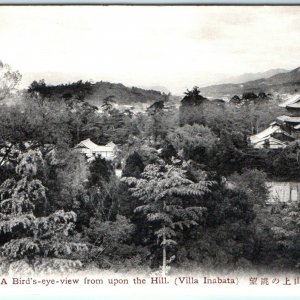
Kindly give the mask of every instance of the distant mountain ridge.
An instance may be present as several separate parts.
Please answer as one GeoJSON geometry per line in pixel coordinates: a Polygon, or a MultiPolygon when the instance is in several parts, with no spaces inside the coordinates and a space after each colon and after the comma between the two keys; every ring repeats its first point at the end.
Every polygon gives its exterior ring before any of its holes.
{"type": "Polygon", "coordinates": [[[170,92],[170,90],[163,86],[136,86],[139,88],[146,90],[153,90],[158,91],[165,94],[169,94],[170,92]]]}
{"type": "Polygon", "coordinates": [[[251,81],[235,84],[229,83],[214,85],[203,87],[201,89],[202,94],[208,97],[231,97],[234,95],[240,95],[246,92],[252,92],[257,93],[261,92],[270,93],[274,92],[287,93],[291,93],[297,91],[300,87],[300,67],[295,69],[288,72],[279,73],[272,76],[268,78],[263,78],[251,81]]]}
{"type": "Polygon", "coordinates": [[[252,81],[264,78],[268,78],[277,74],[281,73],[285,73],[291,71],[289,70],[284,69],[280,68],[276,68],[278,69],[272,69],[264,72],[252,73],[245,73],[237,76],[233,76],[226,79],[221,82],[219,82],[220,84],[231,83],[236,84],[245,82],[252,81]]]}

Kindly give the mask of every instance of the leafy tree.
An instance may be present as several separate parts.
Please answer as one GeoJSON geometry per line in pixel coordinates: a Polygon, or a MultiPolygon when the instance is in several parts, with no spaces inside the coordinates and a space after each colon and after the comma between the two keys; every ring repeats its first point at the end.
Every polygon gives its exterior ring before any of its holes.
{"type": "Polygon", "coordinates": [[[88,115],[86,115],[85,121],[81,128],[81,135],[87,137],[93,137],[93,140],[100,144],[105,144],[110,141],[114,141],[115,143],[123,145],[126,144],[130,135],[138,133],[138,129],[131,114],[120,112],[118,109],[113,108],[107,113],[91,113],[88,115]]]}
{"type": "Polygon", "coordinates": [[[135,177],[139,178],[145,167],[141,157],[138,153],[134,151],[134,152],[127,157],[123,171],[123,176],[126,177],[135,177]]]}
{"type": "Polygon", "coordinates": [[[256,263],[265,267],[267,265],[269,270],[280,271],[293,271],[299,268],[299,251],[300,247],[299,238],[299,203],[290,203],[274,204],[259,211],[257,211],[257,218],[254,220],[256,233],[255,237],[257,246],[256,247],[257,251],[254,259],[256,263]]]}
{"type": "Polygon", "coordinates": [[[162,270],[163,274],[166,274],[167,254],[167,248],[176,245],[175,237],[178,230],[192,225],[196,225],[203,215],[204,207],[190,206],[183,201],[182,197],[187,197],[202,196],[209,191],[209,186],[211,182],[205,180],[204,176],[201,181],[195,183],[186,177],[186,171],[179,166],[173,165],[162,164],[158,165],[151,164],[146,166],[142,174],[140,179],[133,177],[129,177],[122,179],[131,186],[130,191],[133,196],[141,200],[144,204],[136,208],[136,213],[142,213],[146,220],[156,228],[155,235],[162,248],[163,255],[162,270]]]}
{"type": "Polygon", "coordinates": [[[242,96],[243,99],[248,100],[253,100],[258,98],[258,97],[255,93],[251,92],[244,92],[242,96]]]}
{"type": "Polygon", "coordinates": [[[278,106],[278,104],[274,102],[268,102],[262,101],[264,102],[251,103],[242,107],[238,109],[236,113],[239,118],[240,126],[244,126],[244,132],[248,134],[255,134],[265,129],[279,116],[286,113],[282,107],[278,106]]]}
{"type": "Polygon", "coordinates": [[[28,92],[33,96],[35,93],[35,96],[40,96],[44,98],[45,97],[51,97],[52,95],[50,88],[47,86],[44,79],[42,79],[38,81],[35,80],[32,82],[28,88],[28,92]]]}
{"type": "Polygon", "coordinates": [[[70,119],[69,123],[70,123],[72,137],[75,144],[79,143],[83,139],[89,137],[89,132],[93,130],[95,125],[94,122],[100,120],[96,113],[97,108],[84,101],[77,100],[75,99],[66,104],[69,106],[70,112],[70,119]]]}
{"type": "Polygon", "coordinates": [[[198,87],[196,86],[191,90],[187,90],[185,93],[185,97],[182,99],[181,103],[184,107],[185,105],[189,106],[193,105],[194,106],[198,106],[200,105],[208,99],[204,97],[200,94],[200,91],[198,87]]]}
{"type": "Polygon", "coordinates": [[[115,221],[104,221],[97,218],[92,218],[89,226],[85,232],[89,242],[89,244],[93,245],[88,255],[90,261],[97,264],[100,268],[111,268],[117,270],[121,268],[132,267],[136,269],[139,265],[143,265],[148,254],[147,249],[132,243],[135,227],[125,216],[117,215],[115,221]]]}
{"type": "Polygon", "coordinates": [[[72,143],[70,120],[70,111],[65,103],[53,101],[40,101],[37,99],[33,100],[28,95],[23,98],[27,100],[17,105],[13,105],[9,106],[3,105],[0,114],[0,142],[1,154],[0,154],[2,163],[11,161],[15,154],[23,151],[29,147],[33,149],[49,144],[53,145],[54,144],[58,147],[65,148],[72,143]]]}
{"type": "Polygon", "coordinates": [[[272,236],[276,243],[276,247],[278,251],[276,259],[273,263],[281,267],[290,269],[299,268],[299,257],[300,259],[299,251],[300,247],[299,238],[300,238],[299,221],[300,214],[299,209],[299,204],[295,203],[289,206],[283,207],[281,212],[277,211],[277,217],[272,219],[271,228],[272,236]]]}
{"type": "Polygon", "coordinates": [[[78,227],[89,222],[89,216],[92,212],[87,209],[86,205],[88,197],[87,190],[88,181],[90,174],[88,165],[85,158],[80,154],[73,151],[69,151],[66,153],[60,153],[56,159],[60,161],[55,167],[55,174],[54,178],[55,182],[55,186],[54,195],[52,194],[53,201],[55,198],[54,208],[56,209],[73,210],[77,215],[78,219],[77,223],[78,227]]]}
{"type": "Polygon", "coordinates": [[[205,205],[207,210],[202,223],[184,235],[180,241],[180,247],[177,253],[179,263],[188,267],[198,265],[208,270],[213,271],[220,272],[223,268],[227,271],[236,270],[242,267],[248,270],[252,265],[251,263],[255,254],[255,246],[253,225],[255,216],[253,205],[249,198],[249,194],[244,191],[237,186],[232,187],[226,183],[225,179],[216,174],[210,174],[210,179],[214,180],[215,184],[210,187],[211,192],[204,198],[198,199],[198,205],[205,205]]]}
{"type": "Polygon", "coordinates": [[[291,143],[281,151],[280,151],[276,157],[273,161],[274,175],[275,175],[280,178],[283,178],[288,180],[292,180],[299,179],[300,163],[300,144],[299,140],[291,143]]]}
{"type": "Polygon", "coordinates": [[[4,100],[5,98],[13,92],[20,81],[22,77],[21,78],[21,74],[17,71],[13,71],[9,65],[7,64],[3,64],[0,60],[0,101],[4,100]]]}
{"type": "MultiPolygon", "coordinates": [[[[86,250],[86,245],[75,243],[71,236],[74,230],[74,222],[76,222],[76,214],[72,212],[57,211],[52,214],[48,214],[46,192],[45,188],[40,180],[36,179],[38,173],[38,169],[42,167],[43,161],[40,153],[36,151],[29,151],[21,156],[16,171],[18,180],[13,179],[8,179],[1,185],[0,194],[1,198],[0,207],[0,213],[1,255],[5,257],[11,263],[21,260],[27,261],[31,267],[37,267],[41,268],[40,264],[51,265],[51,259],[74,258],[76,251],[81,252],[86,250]],[[42,257],[47,259],[40,259],[42,257]]],[[[61,262],[68,267],[77,267],[82,264],[78,261],[65,261],[61,262]]]]}
{"type": "Polygon", "coordinates": [[[183,152],[184,158],[187,159],[192,159],[196,161],[203,160],[208,153],[210,151],[217,141],[217,137],[213,134],[209,128],[202,125],[195,124],[191,125],[186,124],[182,127],[178,127],[174,132],[168,134],[168,139],[177,151],[178,152],[183,152]]]}
{"type": "Polygon", "coordinates": [[[115,103],[114,97],[116,97],[112,95],[107,97],[103,100],[103,105],[101,106],[104,112],[110,113],[112,111],[113,107],[113,103],[115,103]]]}
{"type": "Polygon", "coordinates": [[[244,135],[250,135],[258,133],[268,127],[280,115],[286,114],[285,109],[281,107],[274,101],[251,102],[246,105],[237,106],[230,102],[223,105],[218,105],[212,101],[204,103],[203,108],[203,113],[205,117],[205,124],[219,137],[222,130],[233,131],[238,131],[244,135]]]}
{"type": "Polygon", "coordinates": [[[172,159],[177,157],[177,152],[173,145],[170,143],[165,143],[162,148],[160,153],[160,157],[165,161],[168,163],[171,163],[172,159]]]}
{"type": "Polygon", "coordinates": [[[116,143],[120,144],[124,144],[127,142],[129,135],[135,131],[136,130],[132,125],[132,121],[130,117],[117,109],[112,109],[110,112],[105,124],[106,126],[106,131],[108,136],[109,136],[108,140],[112,140],[116,143]]]}
{"type": "Polygon", "coordinates": [[[267,179],[267,175],[262,171],[256,169],[250,170],[252,169],[246,169],[241,174],[235,173],[229,177],[229,181],[232,182],[249,195],[248,196],[249,200],[251,200],[253,204],[258,204],[261,208],[261,206],[265,206],[268,199],[269,194],[269,190],[266,184],[267,179]]]}
{"type": "Polygon", "coordinates": [[[240,121],[238,115],[236,107],[227,102],[225,105],[219,105],[215,102],[211,101],[204,104],[203,107],[203,113],[205,117],[205,125],[211,129],[213,133],[220,137],[221,130],[226,130],[230,131],[239,128],[240,121]]]}
{"type": "Polygon", "coordinates": [[[119,180],[114,174],[110,176],[108,181],[103,180],[99,181],[96,185],[92,186],[88,189],[88,194],[89,198],[88,203],[92,210],[92,216],[94,216],[98,219],[104,221],[110,221],[115,220],[116,216],[119,212],[120,208],[120,199],[122,199],[122,196],[120,196],[120,185],[119,180]]]}
{"type": "Polygon", "coordinates": [[[1,147],[0,156],[0,168],[6,167],[10,164],[16,165],[16,161],[18,154],[24,143],[23,143],[29,135],[28,124],[25,116],[21,112],[19,107],[10,107],[3,105],[0,111],[0,149],[1,147]]]}
{"type": "Polygon", "coordinates": [[[95,217],[103,221],[114,220],[120,207],[119,203],[123,198],[123,194],[120,196],[119,180],[115,175],[111,163],[100,157],[96,157],[93,161],[89,162],[80,154],[73,151],[64,152],[56,150],[54,157],[47,157],[50,165],[52,176],[52,184],[49,179],[49,191],[53,204],[53,209],[73,210],[77,216],[76,229],[81,232],[84,226],[89,226],[90,219],[95,217]]]}
{"type": "Polygon", "coordinates": [[[242,100],[238,95],[234,95],[230,100],[231,103],[236,104],[240,104],[242,100]]]}
{"type": "Polygon", "coordinates": [[[149,138],[149,143],[153,144],[153,146],[160,146],[161,142],[165,140],[168,133],[174,129],[177,125],[177,113],[176,109],[165,106],[165,101],[157,101],[147,108],[147,116],[145,119],[143,129],[145,130],[141,133],[145,136],[149,138]]]}
{"type": "Polygon", "coordinates": [[[245,136],[239,132],[235,131],[229,132],[226,129],[221,131],[220,139],[216,143],[213,148],[210,155],[210,159],[208,162],[212,170],[216,170],[221,175],[227,175],[232,173],[235,171],[241,172],[244,166],[243,164],[244,162],[245,154],[244,152],[247,147],[247,142],[245,136]]]}
{"type": "Polygon", "coordinates": [[[90,175],[89,180],[89,185],[91,186],[100,185],[104,181],[108,182],[110,178],[113,174],[113,167],[110,162],[99,156],[98,156],[90,163],[89,170],[90,175]]]}
{"type": "Polygon", "coordinates": [[[60,101],[40,101],[29,98],[23,104],[24,115],[26,119],[27,135],[27,139],[31,139],[40,145],[50,144],[54,144],[59,147],[64,147],[72,143],[72,134],[71,115],[70,111],[67,105],[60,101]]]}
{"type": "Polygon", "coordinates": [[[266,93],[261,91],[261,92],[258,93],[258,97],[262,99],[267,99],[268,97],[268,95],[266,93]]]}
{"type": "Polygon", "coordinates": [[[91,94],[92,90],[92,83],[88,81],[84,82],[81,80],[73,83],[56,85],[47,85],[44,79],[37,81],[33,81],[28,88],[29,94],[35,98],[37,96],[43,99],[53,100],[54,99],[61,99],[67,102],[71,102],[75,100],[81,102],[85,99],[87,95],[91,94]]]}
{"type": "Polygon", "coordinates": [[[165,109],[165,105],[163,100],[159,101],[157,101],[152,104],[152,105],[148,107],[146,111],[149,113],[147,114],[155,114],[155,113],[164,109],[165,109]]]}
{"type": "Polygon", "coordinates": [[[185,125],[186,124],[193,125],[194,123],[201,124],[205,124],[205,116],[203,112],[204,105],[209,101],[209,100],[201,95],[198,87],[194,87],[191,91],[189,90],[188,89],[185,93],[185,97],[181,100],[181,105],[179,111],[179,122],[181,126],[185,125]]]}

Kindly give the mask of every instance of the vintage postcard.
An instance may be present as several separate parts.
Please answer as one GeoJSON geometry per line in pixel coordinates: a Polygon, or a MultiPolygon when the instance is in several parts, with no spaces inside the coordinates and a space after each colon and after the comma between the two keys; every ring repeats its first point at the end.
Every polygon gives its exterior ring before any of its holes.
{"type": "Polygon", "coordinates": [[[0,296],[72,296],[75,300],[87,296],[129,299],[161,297],[175,299],[207,297],[260,296],[298,296],[300,285],[300,47],[300,6],[196,6],[140,6],[112,5],[24,6],[2,5],[0,10],[0,296]]]}

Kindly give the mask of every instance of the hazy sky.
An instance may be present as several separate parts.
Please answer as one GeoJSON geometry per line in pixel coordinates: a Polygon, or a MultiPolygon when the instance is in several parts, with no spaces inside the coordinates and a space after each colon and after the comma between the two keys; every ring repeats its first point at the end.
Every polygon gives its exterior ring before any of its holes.
{"type": "Polygon", "coordinates": [[[177,6],[173,7],[105,6],[49,6],[40,6],[10,7],[0,6],[0,59],[22,73],[25,86],[33,79],[45,78],[47,82],[71,81],[82,78],[86,80],[120,82],[130,86],[164,86],[176,94],[195,85],[203,86],[220,79],[225,75],[236,75],[248,72],[259,72],[274,68],[284,68],[291,69],[300,66],[300,6],[268,7],[177,6]]]}

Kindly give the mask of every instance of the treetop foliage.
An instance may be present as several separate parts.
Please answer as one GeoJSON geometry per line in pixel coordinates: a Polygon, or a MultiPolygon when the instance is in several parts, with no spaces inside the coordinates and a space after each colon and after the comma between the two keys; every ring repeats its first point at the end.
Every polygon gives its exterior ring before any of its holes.
{"type": "Polygon", "coordinates": [[[76,215],[73,211],[67,212],[59,210],[51,214],[47,214],[46,190],[43,184],[40,180],[35,178],[37,176],[39,167],[43,166],[43,160],[40,152],[29,150],[28,152],[21,155],[15,172],[20,176],[19,180],[14,182],[8,178],[1,186],[0,192],[1,196],[0,209],[0,234],[5,236],[1,244],[0,253],[12,261],[23,259],[33,261],[38,257],[53,257],[57,258],[70,256],[77,251],[87,251],[87,246],[78,244],[68,240],[74,231],[76,219],[76,215]],[[40,203],[42,211],[37,211],[40,203]]]}
{"type": "Polygon", "coordinates": [[[15,89],[21,80],[22,76],[21,75],[18,71],[13,71],[9,65],[5,64],[0,61],[0,101],[4,100],[7,97],[13,92],[15,91],[15,89]]]}
{"type": "Polygon", "coordinates": [[[191,90],[187,90],[185,93],[185,97],[182,99],[181,104],[183,106],[196,106],[200,105],[205,102],[209,100],[208,99],[202,96],[198,87],[196,86],[191,90]]]}

